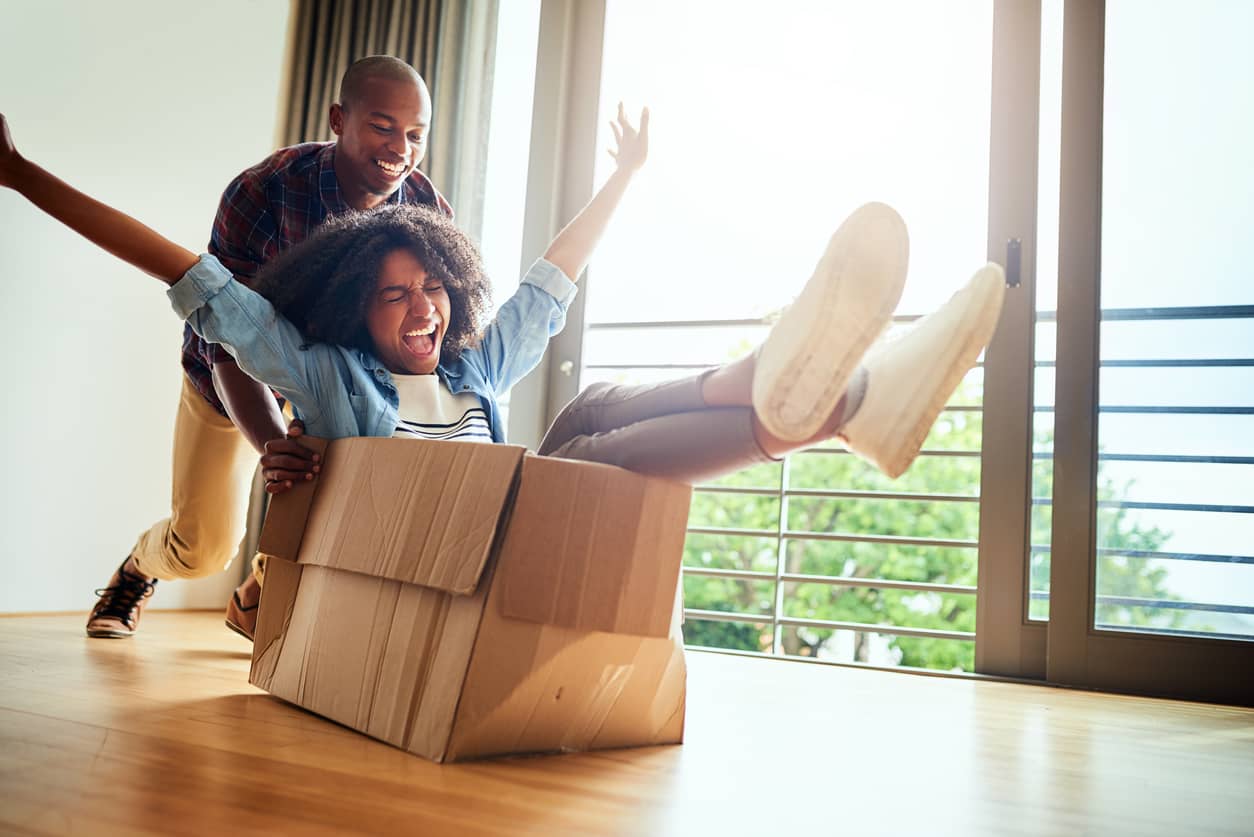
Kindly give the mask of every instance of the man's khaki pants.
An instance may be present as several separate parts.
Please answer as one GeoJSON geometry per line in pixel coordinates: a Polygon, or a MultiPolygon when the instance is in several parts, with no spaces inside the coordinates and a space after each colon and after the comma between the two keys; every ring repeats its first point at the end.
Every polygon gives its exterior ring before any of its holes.
{"type": "Polygon", "coordinates": [[[155,524],[139,537],[132,554],[141,573],[164,580],[196,578],[210,575],[226,568],[234,557],[242,537],[252,476],[258,462],[256,453],[229,419],[218,414],[184,376],[174,432],[171,517],[155,524]]]}

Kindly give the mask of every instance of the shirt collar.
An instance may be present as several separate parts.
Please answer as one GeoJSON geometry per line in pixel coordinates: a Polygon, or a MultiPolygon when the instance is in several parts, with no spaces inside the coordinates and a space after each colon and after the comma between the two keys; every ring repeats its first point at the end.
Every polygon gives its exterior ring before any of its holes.
{"type": "MultiPolygon", "coordinates": [[[[359,359],[364,368],[368,370],[371,375],[384,382],[391,383],[391,374],[384,364],[371,353],[358,348],[359,359]]],[[[460,371],[455,368],[448,368],[442,360],[436,369],[436,375],[447,385],[455,381],[460,381],[462,376],[460,371]]]]}

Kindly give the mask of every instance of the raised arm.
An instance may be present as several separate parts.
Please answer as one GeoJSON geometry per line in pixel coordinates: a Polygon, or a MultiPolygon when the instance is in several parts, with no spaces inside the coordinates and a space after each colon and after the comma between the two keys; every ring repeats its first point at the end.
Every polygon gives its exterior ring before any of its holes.
{"type": "Polygon", "coordinates": [[[636,171],[644,164],[648,153],[649,112],[647,108],[642,111],[638,131],[629,121],[620,102],[616,119],[610,122],[616,141],[616,149],[610,152],[618,165],[607,181],[575,218],[560,232],[550,245],[544,257],[562,270],[567,277],[577,280],[585,267],[636,171]]]}
{"type": "Polygon", "coordinates": [[[172,242],[131,217],[80,192],[22,156],[17,151],[4,116],[0,113],[0,185],[10,188],[23,195],[40,209],[109,252],[170,286],[198,261],[196,255],[172,242]]]}

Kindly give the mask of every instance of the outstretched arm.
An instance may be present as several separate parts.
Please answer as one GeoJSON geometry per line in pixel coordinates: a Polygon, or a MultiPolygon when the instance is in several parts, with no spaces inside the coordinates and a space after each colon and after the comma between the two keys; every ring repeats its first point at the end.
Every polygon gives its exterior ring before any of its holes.
{"type": "Polygon", "coordinates": [[[40,209],[114,255],[172,286],[198,260],[196,255],[172,242],[131,217],[80,192],[20,155],[15,147],[5,117],[0,113],[0,185],[13,189],[23,195],[40,209]]]}
{"type": "Polygon", "coordinates": [[[616,120],[610,122],[616,141],[616,149],[610,152],[617,164],[615,171],[591,200],[551,243],[544,258],[561,269],[567,277],[576,281],[585,267],[636,171],[644,164],[648,153],[649,112],[647,108],[642,111],[638,130],[630,123],[620,102],[616,120]]]}

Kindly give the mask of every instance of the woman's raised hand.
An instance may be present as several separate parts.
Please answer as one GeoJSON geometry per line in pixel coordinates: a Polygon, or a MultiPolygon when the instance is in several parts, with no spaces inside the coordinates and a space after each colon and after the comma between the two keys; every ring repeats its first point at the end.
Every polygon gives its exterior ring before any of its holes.
{"type": "Polygon", "coordinates": [[[616,147],[609,152],[616,162],[619,169],[633,172],[639,169],[647,159],[649,141],[648,137],[649,121],[649,111],[647,107],[642,109],[638,129],[632,125],[625,112],[623,104],[619,102],[616,119],[609,121],[616,141],[616,147]]]}

